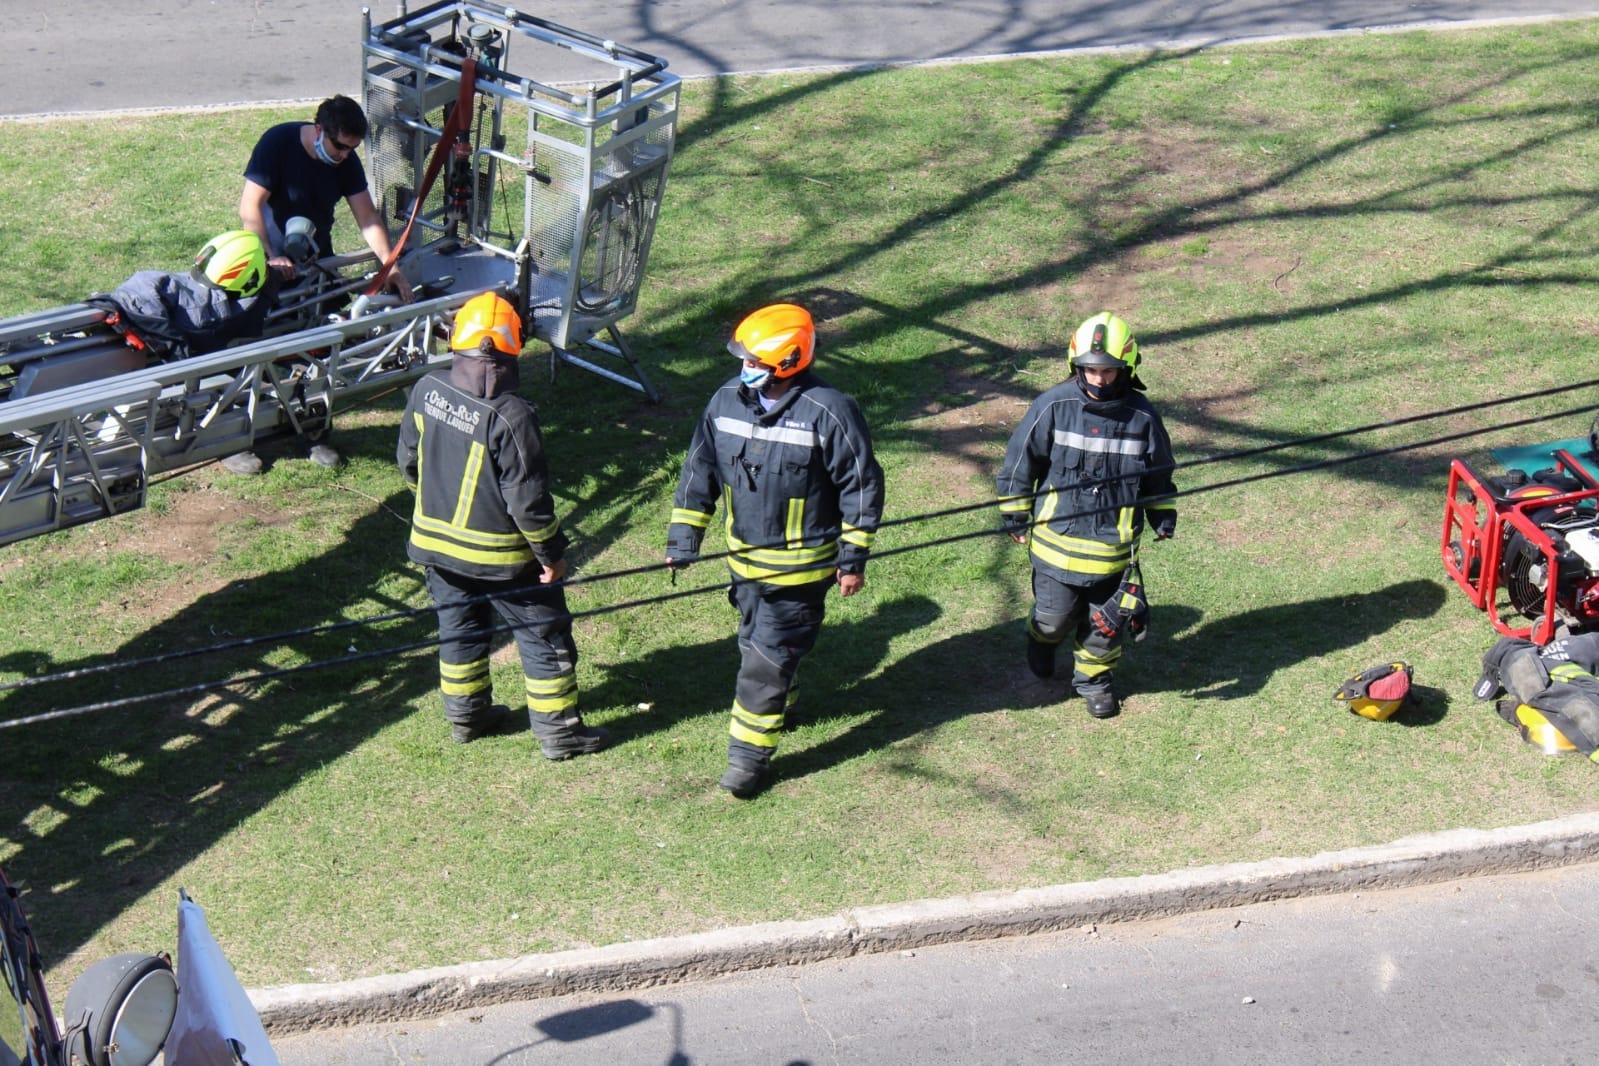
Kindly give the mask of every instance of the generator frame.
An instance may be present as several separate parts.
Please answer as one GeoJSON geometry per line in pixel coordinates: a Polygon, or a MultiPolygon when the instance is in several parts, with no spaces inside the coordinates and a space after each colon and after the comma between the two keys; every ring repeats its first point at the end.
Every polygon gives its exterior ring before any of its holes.
{"type": "Polygon", "coordinates": [[[483,0],[443,0],[377,25],[364,15],[362,94],[368,121],[370,187],[385,219],[404,223],[415,248],[406,250],[400,266],[409,278],[449,276],[457,289],[502,289],[511,295],[524,319],[524,333],[551,346],[551,375],[563,361],[641,392],[655,403],[661,398],[617,325],[635,310],[675,143],[681,81],[667,72],[665,60],[483,0]],[[532,77],[542,55],[567,65],[577,61],[592,78],[573,91],[532,77]],[[452,126],[452,112],[468,99],[476,113],[452,126]],[[470,97],[462,93],[465,70],[473,70],[470,97]],[[597,361],[598,356],[622,363],[618,370],[597,361]]]}
{"type": "Polygon", "coordinates": [[[1451,461],[1441,542],[1443,568],[1479,610],[1483,610],[1496,630],[1505,636],[1528,639],[1541,646],[1552,640],[1568,620],[1558,598],[1561,550],[1545,529],[1531,517],[1530,512],[1565,506],[1593,506],[1599,502],[1599,484],[1566,449],[1553,452],[1556,467],[1585,487],[1571,492],[1551,492],[1512,500],[1495,493],[1476,472],[1461,459],[1451,461]],[[1504,587],[1505,550],[1514,533],[1521,535],[1528,551],[1537,553],[1544,576],[1540,599],[1542,610],[1525,625],[1515,625],[1506,617],[1517,609],[1504,587]]]}

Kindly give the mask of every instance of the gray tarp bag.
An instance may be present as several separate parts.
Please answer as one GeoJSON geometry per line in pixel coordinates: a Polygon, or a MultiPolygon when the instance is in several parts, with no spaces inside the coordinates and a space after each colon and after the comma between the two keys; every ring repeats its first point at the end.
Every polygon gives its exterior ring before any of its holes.
{"type": "Polygon", "coordinates": [[[111,326],[131,338],[135,347],[144,347],[154,358],[183,358],[219,350],[238,340],[259,337],[264,330],[266,315],[278,290],[274,274],[269,273],[268,282],[254,295],[243,299],[188,274],[141,270],[108,294],[95,294],[85,302],[119,314],[111,326]]]}

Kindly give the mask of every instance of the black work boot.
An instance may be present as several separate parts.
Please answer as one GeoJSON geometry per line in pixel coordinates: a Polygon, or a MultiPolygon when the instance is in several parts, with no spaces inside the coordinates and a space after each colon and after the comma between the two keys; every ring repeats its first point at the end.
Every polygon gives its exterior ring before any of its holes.
{"type": "Polygon", "coordinates": [[[719,787],[730,792],[734,796],[741,799],[748,799],[760,792],[769,782],[771,774],[770,751],[734,739],[729,745],[729,766],[719,782],[719,787]]]}
{"type": "Polygon", "coordinates": [[[530,720],[544,757],[552,761],[561,761],[580,755],[596,753],[611,744],[611,735],[603,728],[586,726],[579,715],[574,714],[568,717],[542,715],[530,711],[530,720]]]}
{"type": "Polygon", "coordinates": [[[468,720],[451,722],[451,737],[457,743],[466,744],[481,738],[502,732],[509,720],[510,710],[506,705],[494,704],[486,711],[468,720]]]}
{"type": "Polygon", "coordinates": [[[1032,674],[1041,679],[1047,679],[1054,676],[1056,655],[1059,644],[1046,644],[1029,634],[1027,648],[1027,665],[1032,674]]]}
{"type": "Polygon", "coordinates": [[[1097,719],[1106,719],[1116,716],[1119,712],[1119,701],[1114,692],[1110,690],[1082,693],[1090,715],[1097,719]]]}
{"type": "Polygon", "coordinates": [[[719,782],[719,787],[730,792],[733,796],[742,799],[749,799],[759,793],[770,780],[770,763],[757,766],[743,765],[730,765],[719,782]]]}

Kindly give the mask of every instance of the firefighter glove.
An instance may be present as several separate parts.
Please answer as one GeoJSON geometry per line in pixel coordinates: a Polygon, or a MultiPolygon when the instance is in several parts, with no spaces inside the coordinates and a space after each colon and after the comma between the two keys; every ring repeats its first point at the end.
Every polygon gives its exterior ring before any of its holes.
{"type": "Polygon", "coordinates": [[[1124,631],[1136,641],[1144,640],[1148,632],[1150,611],[1141,576],[1135,571],[1127,574],[1113,596],[1103,604],[1091,609],[1089,619],[1091,625],[1107,640],[1113,641],[1124,631]]]}

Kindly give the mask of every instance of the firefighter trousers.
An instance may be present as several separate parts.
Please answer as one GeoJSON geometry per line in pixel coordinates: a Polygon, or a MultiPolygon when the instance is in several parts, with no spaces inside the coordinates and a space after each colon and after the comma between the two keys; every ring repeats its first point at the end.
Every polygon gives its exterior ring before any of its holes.
{"type": "Polygon", "coordinates": [[[735,581],[729,592],[729,602],[739,611],[738,642],[741,656],[731,720],[729,762],[748,766],[764,764],[775,750],[794,689],[794,676],[801,659],[814,647],[823,622],[826,595],[833,581],[829,580],[794,586],[781,586],[752,581],[735,581]]]}
{"type": "Polygon", "coordinates": [[[1115,669],[1121,657],[1124,633],[1109,639],[1090,623],[1091,611],[1114,596],[1123,578],[1121,572],[1086,586],[1069,585],[1035,569],[1033,573],[1034,606],[1029,622],[1029,634],[1041,643],[1055,645],[1071,639],[1074,665],[1073,684],[1079,694],[1104,693],[1113,691],[1115,669]]]}
{"type": "Polygon", "coordinates": [[[428,567],[427,585],[438,615],[440,684],[447,719],[452,722],[473,722],[487,714],[492,703],[490,660],[497,617],[510,627],[521,658],[527,702],[536,729],[541,718],[551,721],[575,715],[578,697],[575,667],[578,657],[563,588],[544,585],[535,581],[505,581],[474,578],[436,567],[428,567]]]}

